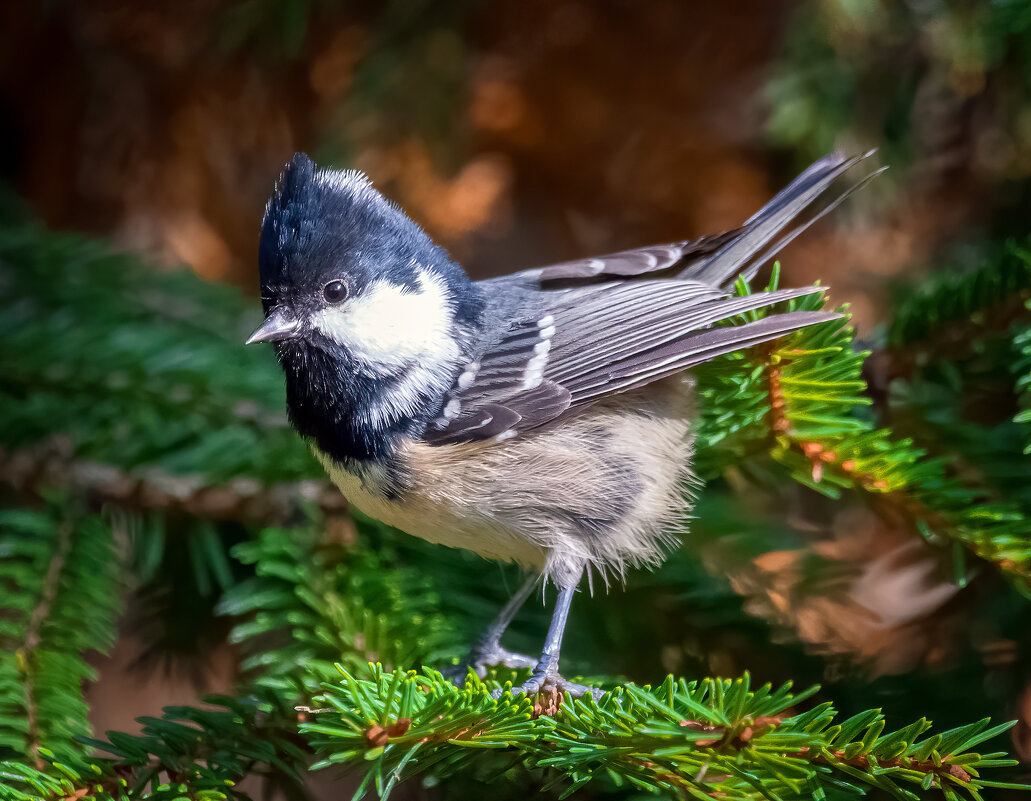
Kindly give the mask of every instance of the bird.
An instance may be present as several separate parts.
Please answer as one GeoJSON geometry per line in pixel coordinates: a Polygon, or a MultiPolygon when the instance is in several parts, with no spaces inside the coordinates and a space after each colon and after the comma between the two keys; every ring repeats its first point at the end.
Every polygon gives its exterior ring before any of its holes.
{"type": "Polygon", "coordinates": [[[726,233],[569,261],[477,281],[361,172],[321,167],[299,152],[285,167],[265,208],[259,242],[259,274],[264,320],[246,343],[271,342],[285,375],[287,416],[352,506],[415,537],[522,566],[527,578],[457,667],[456,680],[495,664],[532,671],[512,694],[597,692],[560,675],[559,655],[572,599],[585,578],[619,582],[629,569],[656,566],[681,537],[699,482],[692,470],[696,408],[692,366],[840,316],[828,311],[780,311],[740,325],[718,325],[722,320],[823,290],[818,285],[734,296],[734,281],[750,278],[789,242],[875,175],[873,171],[800,221],[838,179],[870,155],[830,154],[812,164],[741,226],[726,233]],[[536,588],[549,585],[557,591],[553,613],[539,658],[512,653],[500,645],[503,632],[536,588]]]}

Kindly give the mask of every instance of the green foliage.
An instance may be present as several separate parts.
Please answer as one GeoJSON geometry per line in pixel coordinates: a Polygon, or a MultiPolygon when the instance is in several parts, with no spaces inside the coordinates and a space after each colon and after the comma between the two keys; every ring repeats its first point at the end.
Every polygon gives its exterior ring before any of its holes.
{"type": "Polygon", "coordinates": [[[1031,454],[1031,430],[1028,426],[1031,421],[1031,328],[1024,328],[1013,338],[1013,348],[1017,357],[1014,362],[1013,371],[1016,378],[1016,389],[1020,393],[1019,400],[1021,411],[1014,417],[1014,421],[1023,427],[1026,444],[1023,449],[1024,455],[1031,454]]]}
{"type": "Polygon", "coordinates": [[[440,776],[466,769],[487,751],[512,751],[527,769],[545,769],[567,785],[564,796],[605,775],[620,784],[700,798],[827,798],[829,790],[860,792],[869,784],[902,799],[917,799],[917,791],[940,788],[947,798],[979,798],[978,790],[1004,785],[980,778],[980,770],[1015,764],[998,753],[981,755],[970,750],[1008,729],[1011,723],[989,728],[987,720],[919,740],[932,725],[924,719],[895,732],[885,732],[885,718],[875,709],[835,724],[836,713],[828,702],[794,715],[791,710],[818,688],[793,696],[789,686],[751,688],[749,679],[686,681],[669,677],[657,688],[622,685],[595,699],[565,700],[556,716],[535,716],[531,701],[505,694],[496,702],[489,693],[499,685],[472,682],[460,690],[438,674],[399,670],[390,672],[372,664],[367,679],[340,669],[344,679],[327,685],[321,698],[328,706],[314,721],[301,724],[322,759],[314,768],[344,763],[364,773],[357,797],[374,788],[381,797],[387,796],[398,780],[429,770],[440,776]]]}
{"type": "Polygon", "coordinates": [[[110,528],[95,516],[75,516],[72,509],[54,505],[42,510],[0,510],[0,755],[14,753],[26,759],[36,759],[44,746],[62,759],[80,751],[75,739],[88,733],[87,705],[83,696],[84,682],[96,676],[85,660],[90,651],[105,651],[114,641],[114,621],[119,601],[118,567],[110,528]]]}
{"type": "Polygon", "coordinates": [[[935,358],[955,359],[969,353],[969,346],[982,339],[985,333],[1004,331],[1013,320],[1027,314],[1025,303],[1031,289],[1031,253],[1026,246],[1011,242],[990,255],[974,269],[937,271],[922,281],[916,290],[898,298],[887,336],[888,345],[895,350],[905,350],[905,359],[910,362],[935,358]],[[966,335],[976,330],[981,336],[974,340],[966,335]]]}
{"type": "Polygon", "coordinates": [[[326,685],[326,692],[317,699],[333,709],[320,710],[314,722],[301,723],[301,730],[310,735],[315,752],[323,757],[313,768],[342,764],[363,767],[365,775],[356,797],[374,785],[380,796],[388,794],[410,763],[424,771],[432,767],[439,777],[465,766],[485,749],[530,747],[543,731],[551,729],[548,717],[538,726],[532,718],[532,704],[526,700],[493,700],[487,687],[471,679],[462,690],[436,672],[426,676],[402,669],[387,673],[378,665],[370,665],[372,679],[361,680],[339,667],[344,679],[340,685],[326,685]]]}
{"type": "Polygon", "coordinates": [[[953,145],[961,123],[952,116],[973,98],[992,98],[981,106],[995,137],[996,165],[1021,174],[1019,159],[1024,137],[1021,131],[1031,89],[1031,6],[1018,0],[995,0],[977,3],[950,2],[927,4],[890,0],[883,2],[843,2],[839,0],[812,0],[799,4],[786,28],[787,32],[778,67],[766,88],[771,112],[768,128],[773,141],[790,147],[806,161],[824,154],[842,139],[874,143],[883,148],[888,164],[901,165],[917,156],[932,157],[941,146],[953,145]]]}
{"type": "MultiPolygon", "coordinates": [[[[1011,503],[989,502],[983,488],[971,487],[950,476],[948,460],[930,457],[910,439],[898,439],[889,429],[877,427],[863,408],[870,404],[861,370],[869,352],[856,350],[852,331],[844,319],[806,328],[773,343],[720,358],[695,370],[704,402],[699,446],[703,475],[716,475],[763,452],[787,470],[795,481],[835,499],[845,490],[856,490],[903,516],[915,532],[930,539],[956,542],[1015,576],[1024,592],[1031,594],[1031,526],[1025,512],[1011,503]]],[[[934,330],[932,320],[944,324],[978,319],[974,310],[1012,301],[1031,276],[1026,251],[1014,248],[970,278],[941,281],[933,290],[912,298],[900,313],[893,341],[903,345],[909,337],[925,337],[934,330]]],[[[811,295],[789,302],[791,310],[816,310],[823,306],[819,296],[811,295]]],[[[753,320],[765,310],[735,319],[731,324],[753,320]]],[[[740,285],[737,293],[747,293],[750,288],[740,285]]]]}
{"type": "Polygon", "coordinates": [[[453,623],[439,613],[440,594],[420,571],[390,563],[367,545],[376,526],[365,523],[366,548],[349,548],[324,542],[316,525],[301,529],[265,529],[255,540],[236,546],[235,555],[242,563],[254,566],[254,577],[237,585],[225,597],[219,610],[240,620],[229,637],[249,654],[242,664],[244,671],[254,671],[253,686],[289,701],[309,698],[328,677],[335,674],[334,663],[340,662],[354,669],[374,660],[397,666],[450,658],[460,641],[453,623]]]}
{"type": "Polygon", "coordinates": [[[73,797],[80,787],[90,786],[92,777],[86,778],[83,774],[68,766],[57,762],[42,762],[48,769],[35,768],[16,762],[0,761],[0,798],[4,801],[37,801],[42,798],[62,798],[73,797]]]}
{"type": "MultiPolygon", "coordinates": [[[[567,792],[660,792],[691,797],[817,798],[880,789],[898,798],[971,797],[994,784],[979,772],[1012,763],[971,751],[1000,730],[981,723],[927,738],[923,720],[890,735],[859,681],[852,717],[842,722],[827,702],[811,708],[786,688],[752,690],[748,680],[668,680],[656,689],[602,677],[595,683],[613,689],[598,701],[565,701],[557,715],[536,716],[530,701],[490,695],[517,674],[502,672],[458,690],[425,665],[444,666],[461,653],[474,623],[488,620],[505,589],[480,559],[407,538],[364,520],[317,519],[261,530],[211,521],[202,506],[107,513],[126,534],[134,580],[147,583],[177,569],[176,553],[201,596],[225,590],[219,610],[234,619],[231,639],[245,659],[236,698],[215,699],[215,708],[176,707],[144,722],[140,735],[109,731],[103,740],[86,739],[83,651],[108,645],[120,592],[110,524],[77,511],[80,499],[62,497],[44,510],[2,512],[0,731],[8,762],[0,764],[0,798],[66,798],[86,792],[100,799],[246,798],[238,780],[258,774],[296,796],[310,759],[361,771],[366,791],[385,793],[399,780],[419,774],[433,781],[504,772],[510,781],[545,781],[567,792]]],[[[88,242],[28,227],[0,230],[0,368],[0,443],[8,455],[60,438],[70,443],[69,459],[96,462],[144,477],[188,476],[199,490],[243,476],[267,485],[321,475],[306,449],[283,421],[281,377],[268,352],[239,346],[257,316],[236,294],[187,274],[153,274],[88,242]]],[[[919,339],[952,381],[912,363],[906,387],[891,397],[927,424],[936,408],[942,423],[930,432],[870,404],[862,371],[867,357],[844,318],[807,329],[779,342],[723,358],[696,371],[701,395],[700,466],[705,476],[750,486],[803,485],[832,500],[848,496],[904,517],[915,537],[958,544],[1027,583],[1030,502],[1020,492],[1010,460],[977,472],[956,470],[949,447],[976,463],[989,446],[1006,451],[1005,438],[962,416],[962,398],[978,383],[954,350],[934,347],[942,333],[967,324],[972,341],[1003,343],[971,349],[1006,379],[1001,391],[1016,399],[1007,353],[1026,348],[1024,305],[998,330],[997,306],[1026,288],[1027,256],[1016,248],[983,265],[983,275],[941,286],[950,303],[914,296],[899,313],[900,353],[919,339]]],[[[642,593],[593,600],[604,612],[570,627],[566,645],[589,639],[613,662],[650,649],[712,654],[715,639],[749,622],[727,584],[707,578],[685,550],[655,576],[635,578],[656,604],[638,606],[642,593]]],[[[777,527],[746,522],[739,496],[708,492],[699,537],[741,534],[751,525],[748,559],[787,537],[780,506],[777,527]]],[[[782,659],[788,648],[766,644],[766,630],[749,632],[782,659]]],[[[793,301],[793,309],[820,309],[819,296],[793,301]]],[[[716,671],[700,658],[691,671],[716,671]]]]}
{"type": "Polygon", "coordinates": [[[167,707],[160,718],[141,718],[142,730],[138,736],[109,731],[107,740],[83,738],[82,745],[112,756],[82,756],[70,762],[60,762],[49,752],[42,753],[50,770],[41,770],[12,763],[0,763],[0,777],[10,784],[0,788],[0,798],[13,800],[72,797],[78,790],[87,790],[97,801],[128,801],[138,799],[153,801],[244,799],[251,797],[234,786],[242,778],[258,774],[275,787],[297,791],[307,754],[292,739],[295,717],[270,705],[213,696],[207,708],[167,707]]]}
{"type": "Polygon", "coordinates": [[[295,717],[273,707],[235,699],[214,697],[206,700],[222,708],[167,707],[161,718],[141,718],[142,730],[139,736],[128,736],[118,732],[108,732],[108,740],[88,740],[84,743],[114,756],[109,759],[91,758],[90,763],[106,775],[116,776],[127,797],[159,800],[181,798],[248,798],[246,794],[232,789],[236,782],[249,775],[263,775],[276,778],[280,783],[298,783],[303,769],[306,754],[291,739],[295,717]]]}
{"type": "Polygon", "coordinates": [[[102,246],[76,237],[53,234],[34,224],[0,229],[0,369],[6,377],[0,389],[0,443],[11,451],[60,436],[72,444],[74,458],[113,465],[140,475],[193,475],[207,484],[251,477],[263,483],[289,481],[321,475],[318,465],[285,420],[283,387],[269,348],[243,348],[242,343],[259,318],[258,310],[231,288],[210,284],[185,271],[155,273],[126,256],[113,255],[102,246]]]}
{"type": "Polygon", "coordinates": [[[1024,456],[1031,452],[1031,435],[1026,427],[1031,420],[1031,333],[1028,320],[1031,315],[1031,252],[1026,244],[1011,242],[1000,248],[975,269],[943,271],[928,277],[916,290],[900,298],[887,335],[897,372],[915,373],[928,364],[959,363],[958,373],[951,377],[949,394],[964,395],[964,377],[970,382],[968,362],[978,360],[976,381],[982,382],[989,372],[1012,373],[1015,380],[1014,390],[1020,410],[1013,419],[1024,431],[1024,456]]]}

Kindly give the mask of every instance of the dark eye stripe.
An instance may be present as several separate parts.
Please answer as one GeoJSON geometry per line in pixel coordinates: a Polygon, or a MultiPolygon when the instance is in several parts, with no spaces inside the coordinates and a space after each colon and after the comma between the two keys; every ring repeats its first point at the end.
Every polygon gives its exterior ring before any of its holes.
{"type": "Polygon", "coordinates": [[[330,303],[338,303],[346,299],[349,293],[346,283],[340,280],[335,280],[326,284],[324,288],[323,293],[325,300],[330,303]]]}

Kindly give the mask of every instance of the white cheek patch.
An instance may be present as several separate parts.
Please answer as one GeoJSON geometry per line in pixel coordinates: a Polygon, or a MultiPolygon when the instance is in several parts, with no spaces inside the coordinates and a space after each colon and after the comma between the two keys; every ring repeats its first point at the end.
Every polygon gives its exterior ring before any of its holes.
{"type": "Polygon", "coordinates": [[[346,348],[374,373],[390,374],[421,361],[446,362],[459,357],[459,347],[452,335],[453,313],[446,291],[439,279],[426,271],[420,274],[420,287],[414,290],[383,280],[374,282],[359,296],[337,307],[324,308],[313,315],[312,323],[323,334],[346,348]]]}
{"type": "Polygon", "coordinates": [[[312,323],[323,334],[349,350],[368,372],[383,377],[404,375],[388,392],[361,412],[370,425],[379,426],[397,418],[418,413],[425,397],[445,392],[449,386],[453,367],[461,359],[461,350],[453,334],[454,314],[445,288],[438,277],[423,271],[419,277],[419,289],[413,290],[384,281],[374,282],[359,296],[336,307],[325,308],[313,315],[312,323]]]}

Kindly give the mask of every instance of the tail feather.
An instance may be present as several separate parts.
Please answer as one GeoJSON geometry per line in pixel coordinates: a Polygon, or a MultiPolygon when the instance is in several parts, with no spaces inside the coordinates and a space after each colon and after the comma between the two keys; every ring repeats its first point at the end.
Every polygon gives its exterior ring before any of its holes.
{"type": "Polygon", "coordinates": [[[884,168],[872,172],[838,196],[816,214],[792,228],[788,227],[846,172],[872,155],[874,150],[848,158],[839,153],[830,154],[812,164],[754,215],[741,227],[740,234],[711,254],[693,261],[678,274],[679,278],[700,281],[714,286],[728,287],[740,276],[751,280],[760,267],[800,234],[880,173],[884,168]]]}

